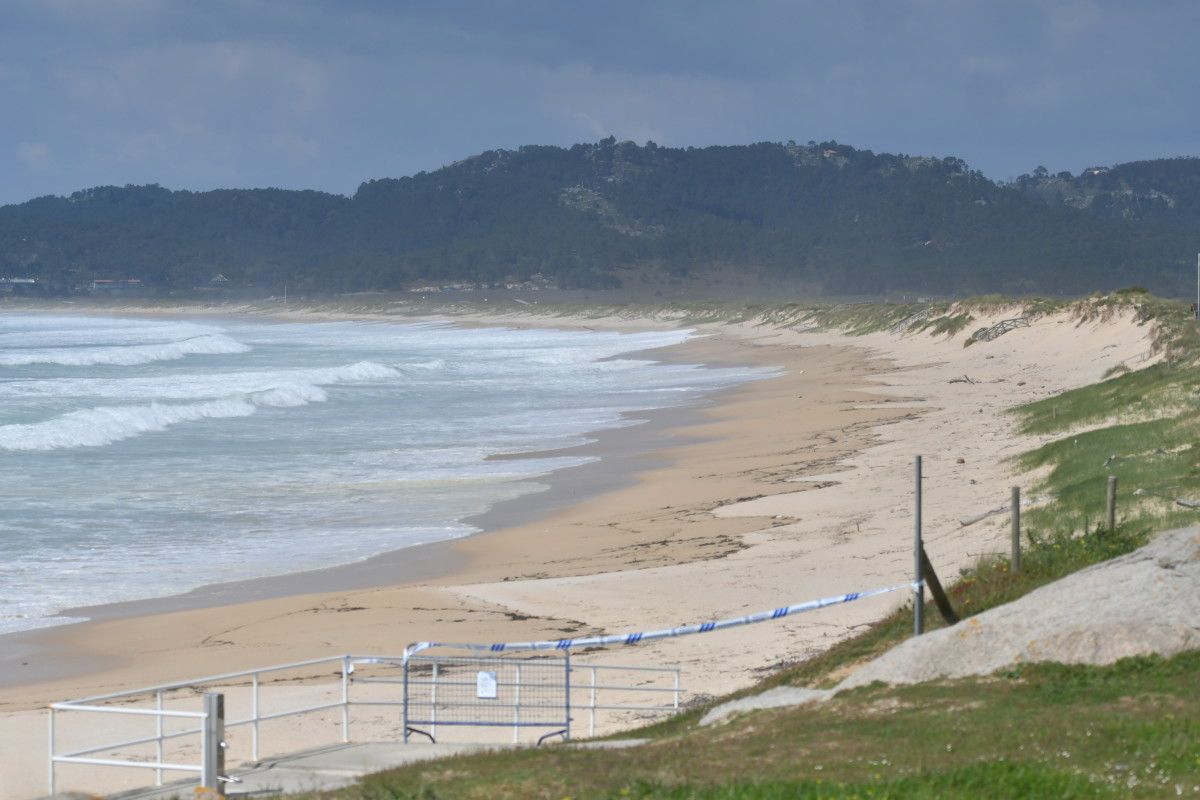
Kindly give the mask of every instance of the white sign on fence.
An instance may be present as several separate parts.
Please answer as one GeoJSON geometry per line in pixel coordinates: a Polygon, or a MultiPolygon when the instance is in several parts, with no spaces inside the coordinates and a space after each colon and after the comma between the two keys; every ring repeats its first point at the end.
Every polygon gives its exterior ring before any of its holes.
{"type": "Polygon", "coordinates": [[[477,698],[482,699],[497,699],[497,673],[494,671],[479,671],[477,674],[477,698]]]}

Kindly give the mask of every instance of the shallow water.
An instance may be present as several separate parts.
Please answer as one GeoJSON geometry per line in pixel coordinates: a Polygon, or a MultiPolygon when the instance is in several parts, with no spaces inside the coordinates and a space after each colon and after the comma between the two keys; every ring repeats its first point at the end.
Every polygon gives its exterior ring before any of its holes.
{"type": "Polygon", "coordinates": [[[630,423],[621,412],[690,404],[707,391],[769,374],[765,370],[656,363],[627,353],[681,342],[687,331],[633,333],[459,328],[450,325],[353,322],[278,324],[250,321],[141,320],[53,315],[1,315],[0,337],[0,634],[65,621],[52,615],[64,608],[176,594],[202,585],[352,562],[384,551],[471,534],[475,529],[461,522],[497,502],[539,489],[538,475],[587,460],[567,457],[488,461],[491,454],[549,450],[585,443],[587,432],[630,423]]]}

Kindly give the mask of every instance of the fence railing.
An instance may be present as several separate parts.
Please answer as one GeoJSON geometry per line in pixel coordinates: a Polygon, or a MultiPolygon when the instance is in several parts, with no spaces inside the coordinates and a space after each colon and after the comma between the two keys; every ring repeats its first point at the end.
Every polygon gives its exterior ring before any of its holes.
{"type": "Polygon", "coordinates": [[[165,760],[165,749],[168,743],[190,737],[203,737],[207,716],[204,710],[168,709],[167,702],[190,704],[200,698],[197,688],[206,686],[248,686],[248,715],[223,721],[225,729],[249,727],[251,761],[259,761],[261,724],[266,721],[342,708],[342,741],[349,741],[349,691],[353,656],[343,655],[228,673],[89,697],[78,700],[51,704],[49,708],[49,751],[48,784],[50,795],[56,790],[56,767],[61,764],[79,764],[155,770],[155,785],[162,785],[165,772],[202,773],[204,758],[202,738],[197,763],[183,763],[165,760]],[[341,696],[338,700],[263,713],[260,700],[264,676],[314,667],[327,664],[339,664],[337,687],[341,696]],[[58,753],[59,717],[66,712],[96,715],[124,715],[154,719],[154,734],[120,739],[58,753]],[[95,758],[97,754],[119,753],[154,744],[154,759],[138,756],[95,758]],[[199,720],[199,727],[186,727],[180,730],[166,730],[168,720],[199,720]],[[152,701],[154,707],[142,707],[136,703],[152,701]]]}
{"type": "MultiPolygon", "coordinates": [[[[504,700],[504,719],[495,716],[497,706],[484,705],[491,715],[485,725],[514,728],[514,742],[523,729],[546,727],[546,699],[531,692],[531,671],[544,670],[545,658],[471,659],[447,670],[435,663],[435,656],[368,656],[348,654],[216,675],[55,703],[49,707],[48,790],[53,795],[57,788],[56,769],[66,764],[154,771],[156,786],[161,786],[170,773],[204,774],[206,733],[217,723],[199,705],[204,687],[225,692],[229,718],[223,720],[224,731],[246,731],[249,741],[240,743],[254,763],[266,752],[278,754],[288,749],[264,747],[263,723],[323,712],[334,712],[343,744],[352,742],[353,707],[397,707],[407,721],[410,707],[403,692],[406,662],[414,662],[410,682],[423,682],[433,695],[431,703],[414,696],[408,700],[430,714],[435,727],[469,723],[468,701],[452,692],[478,687],[478,668],[465,681],[463,670],[482,661],[500,662],[504,669],[518,669],[516,680],[497,683],[524,683],[524,692],[504,700]],[[136,731],[60,750],[66,715],[83,715],[106,724],[88,726],[92,730],[114,728],[113,720],[152,721],[154,730],[138,735],[136,731]],[[321,667],[337,667],[329,676],[320,675],[321,667]],[[367,688],[382,684],[383,694],[367,688]]],[[[598,714],[670,714],[678,711],[683,691],[678,668],[595,665],[564,665],[565,659],[556,659],[554,681],[540,680],[541,691],[557,692],[552,721],[569,737],[572,712],[587,712],[588,736],[595,733],[598,714]],[[616,677],[622,674],[654,676],[653,685],[616,677]],[[665,698],[660,704],[630,700],[646,695],[665,698]],[[586,682],[573,681],[571,673],[587,675],[586,682]]],[[[497,686],[497,693],[517,688],[497,686]]]]}
{"type": "Polygon", "coordinates": [[[575,692],[587,692],[588,702],[575,705],[588,711],[588,736],[595,735],[597,712],[668,714],[676,713],[680,710],[682,690],[680,682],[681,675],[679,668],[662,668],[635,666],[597,665],[571,666],[571,672],[588,674],[590,678],[587,684],[572,680],[571,684],[575,692]],[[652,697],[670,694],[670,704],[605,704],[598,701],[599,693],[608,691],[636,693],[652,697]],[[598,674],[616,671],[665,678],[670,681],[670,685],[649,685],[645,682],[635,685],[598,682],[598,674]]]}

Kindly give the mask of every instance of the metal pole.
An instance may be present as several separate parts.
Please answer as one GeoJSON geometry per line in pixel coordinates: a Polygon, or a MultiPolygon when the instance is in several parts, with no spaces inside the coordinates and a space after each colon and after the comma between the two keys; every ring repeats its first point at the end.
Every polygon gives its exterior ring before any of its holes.
{"type": "Polygon", "coordinates": [[[256,763],[259,761],[259,692],[260,688],[259,673],[253,673],[252,679],[252,761],[256,763]]]}
{"type": "Polygon", "coordinates": [[[1020,487],[1014,486],[1011,490],[1011,552],[1010,571],[1014,574],[1019,573],[1021,568],[1020,521],[1020,487]]]}
{"type": "Polygon", "coordinates": [[[342,712],[342,740],[344,744],[350,742],[349,735],[349,656],[343,657],[341,682],[343,707],[342,712]]]}
{"type": "Polygon", "coordinates": [[[201,787],[212,791],[221,796],[225,795],[224,784],[220,779],[224,774],[224,697],[222,693],[209,692],[203,695],[203,708],[205,715],[202,728],[202,758],[201,787]]]}
{"type": "Polygon", "coordinates": [[[589,737],[595,736],[596,700],[596,683],[597,671],[595,666],[590,666],[591,677],[590,688],[590,702],[589,737]]]}
{"type": "Polygon", "coordinates": [[[521,685],[521,670],[519,662],[518,662],[515,667],[514,705],[513,743],[517,743],[519,740],[520,703],[521,685]]]}
{"type": "Polygon", "coordinates": [[[403,731],[402,737],[404,743],[408,743],[409,739],[409,674],[410,664],[406,650],[403,662],[403,705],[402,703],[403,731]]]}
{"type": "Polygon", "coordinates": [[[1117,476],[1108,476],[1107,491],[1107,528],[1110,533],[1114,531],[1116,526],[1116,508],[1117,476]]]}
{"type": "Polygon", "coordinates": [[[437,661],[433,662],[432,669],[430,731],[431,736],[436,740],[437,732],[437,694],[439,670],[439,665],[437,661]]]}
{"type": "Polygon", "coordinates": [[[673,709],[677,711],[679,708],[680,680],[680,670],[675,668],[674,673],[673,709]]]}
{"type": "MultiPolygon", "coordinates": [[[[156,759],[158,763],[163,763],[164,759],[163,724],[163,716],[159,714],[156,718],[156,759]]],[[[163,693],[161,689],[156,692],[156,710],[163,711],[163,693]]],[[[155,786],[163,786],[163,770],[159,768],[155,770],[155,786]]]]}
{"type": "Polygon", "coordinates": [[[918,455],[915,459],[915,532],[914,559],[915,565],[914,612],[914,635],[921,635],[924,629],[923,614],[924,592],[922,562],[922,456],[918,455]]]}
{"type": "Polygon", "coordinates": [[[570,659],[570,651],[565,651],[565,707],[564,740],[569,742],[570,738],[571,708],[571,689],[570,676],[571,672],[570,659]]]}
{"type": "Polygon", "coordinates": [[[48,719],[48,750],[49,754],[48,775],[48,795],[52,795],[56,794],[55,777],[55,709],[50,708],[48,719]]]}

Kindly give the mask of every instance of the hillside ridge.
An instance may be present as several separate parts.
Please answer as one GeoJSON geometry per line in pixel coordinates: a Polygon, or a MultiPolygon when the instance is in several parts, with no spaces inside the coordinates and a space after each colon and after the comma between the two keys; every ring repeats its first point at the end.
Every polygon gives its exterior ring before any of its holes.
{"type": "Polygon", "coordinates": [[[490,289],[534,278],[565,289],[615,287],[630,269],[665,283],[723,272],[746,282],[783,282],[811,295],[908,291],[945,295],[990,292],[1071,294],[1140,284],[1160,293],[1181,295],[1191,290],[1193,255],[1200,248],[1200,158],[1162,159],[1053,175],[1041,168],[1010,183],[993,182],[959,159],[877,153],[830,141],[677,148],[608,139],[596,143],[486,151],[431,172],[365,181],[351,197],[310,190],[226,189],[198,192],[150,186],[102,187],[0,207],[0,277],[36,279],[42,290],[60,293],[86,287],[93,280],[138,280],[140,292],[234,291],[333,294],[462,282],[490,289]]]}

